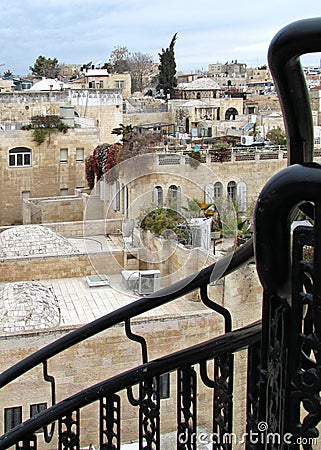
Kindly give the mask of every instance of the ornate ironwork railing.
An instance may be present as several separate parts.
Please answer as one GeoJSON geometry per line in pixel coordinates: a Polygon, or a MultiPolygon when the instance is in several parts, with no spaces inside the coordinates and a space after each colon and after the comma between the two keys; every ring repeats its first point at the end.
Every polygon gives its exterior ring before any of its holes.
{"type": "Polygon", "coordinates": [[[95,419],[90,422],[97,437],[96,444],[103,450],[120,449],[122,442],[122,425],[128,412],[124,404],[131,404],[131,413],[137,420],[137,439],[139,449],[157,450],[161,448],[195,449],[201,448],[199,410],[200,390],[205,385],[211,399],[211,411],[206,413],[212,423],[206,434],[214,449],[244,448],[248,449],[312,449],[318,438],[318,425],[321,419],[321,215],[321,166],[312,162],[313,152],[313,123],[303,74],[299,60],[300,54],[321,50],[321,19],[310,19],[293,23],[279,32],[272,42],[269,51],[269,62],[283,110],[288,140],[288,154],[289,166],[274,176],[266,185],[259,196],[255,213],[255,238],[238,249],[229,262],[224,259],[192,276],[156,293],[152,294],[72,332],[31,355],[0,374],[0,389],[38,365],[43,365],[44,379],[51,384],[52,405],[4,434],[0,439],[0,450],[16,445],[18,449],[35,449],[40,447],[37,431],[44,429],[44,440],[52,448],[77,450],[85,445],[82,439],[83,413],[87,408],[95,406],[95,419]],[[56,403],[54,378],[48,373],[48,361],[54,356],[118,323],[124,323],[127,337],[141,345],[142,364],[100,382],[56,403]],[[197,289],[203,303],[223,317],[225,330],[223,335],[149,362],[147,344],[144,338],[134,333],[131,328],[132,318],[197,289]],[[225,276],[253,258],[254,253],[258,274],[264,290],[262,322],[249,325],[241,329],[232,330],[230,313],[227,309],[211,301],[207,294],[214,268],[225,276]],[[161,420],[169,412],[161,405],[163,376],[176,373],[175,437],[166,448],[163,444],[161,420]],[[246,406],[246,418],[242,424],[237,424],[235,411],[238,393],[235,389],[236,366],[234,360],[239,352],[246,350],[247,354],[246,406]],[[310,226],[293,226],[294,220],[303,215],[309,219],[310,226]]]}
{"type": "Polygon", "coordinates": [[[123,389],[128,389],[128,401],[139,408],[140,414],[139,426],[148,428],[144,431],[142,427],[139,434],[140,448],[160,448],[160,428],[159,424],[160,406],[160,388],[159,377],[171,371],[177,371],[177,380],[178,398],[177,411],[179,435],[196,448],[196,399],[197,393],[195,364],[199,364],[201,377],[205,384],[215,392],[214,411],[217,435],[223,435],[231,431],[232,421],[233,351],[246,348],[250,344],[258,342],[260,335],[260,324],[241,330],[231,332],[231,318],[227,309],[211,301],[207,294],[207,286],[213,281],[213,272],[228,275],[253,257],[253,245],[247,241],[231,258],[227,257],[182,281],[136,301],[72,332],[31,355],[5,371],[0,376],[0,389],[38,365],[43,365],[44,380],[51,382],[52,406],[13,429],[0,438],[0,448],[8,448],[14,443],[22,441],[22,448],[36,447],[37,436],[36,431],[45,426],[45,440],[50,442],[53,436],[53,425],[49,434],[46,428],[58,419],[59,448],[80,448],[80,424],[79,420],[80,408],[95,401],[100,401],[99,425],[100,447],[107,449],[120,448],[120,431],[119,422],[111,420],[115,413],[120,418],[120,403],[117,392],[123,389]],[[48,364],[51,358],[74,345],[122,322],[125,324],[126,335],[130,339],[140,343],[143,365],[91,387],[70,398],[55,404],[56,381],[48,375],[48,364]],[[131,319],[136,316],[188,293],[199,288],[200,297],[204,304],[222,316],[224,320],[226,335],[158,360],[149,362],[147,345],[144,338],[133,333],[131,329],[131,319]],[[216,377],[211,381],[206,364],[206,360],[214,360],[216,377]],[[133,385],[140,385],[138,399],[132,393],[133,385]],[[227,349],[233,341],[237,343],[234,348],[227,349]],[[118,431],[111,430],[107,427],[115,426],[118,431]],[[116,412],[113,406],[114,402],[118,405],[116,412]],[[119,443],[113,448],[114,440],[119,443]]]}

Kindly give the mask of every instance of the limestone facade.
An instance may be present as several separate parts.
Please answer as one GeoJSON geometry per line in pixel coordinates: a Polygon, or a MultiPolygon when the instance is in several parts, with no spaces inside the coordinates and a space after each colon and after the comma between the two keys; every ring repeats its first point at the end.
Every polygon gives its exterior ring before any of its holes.
{"type": "MultiPolygon", "coordinates": [[[[103,142],[115,142],[115,136],[111,134],[112,129],[118,126],[122,121],[122,96],[119,90],[66,90],[68,91],[0,93],[0,111],[2,127],[0,131],[1,142],[0,149],[1,172],[0,176],[1,190],[0,199],[1,203],[0,222],[3,225],[22,222],[22,201],[34,197],[49,197],[74,194],[75,188],[86,188],[85,171],[85,158],[91,154],[96,145],[103,142]],[[66,133],[51,133],[43,144],[38,144],[33,140],[32,131],[24,131],[20,129],[23,124],[29,123],[32,116],[53,114],[59,115],[61,107],[72,107],[75,118],[75,127],[68,129],[66,133]],[[21,149],[29,154],[26,164],[9,161],[10,152],[21,153],[21,149]]],[[[72,218],[81,220],[80,216],[72,218]]]]}
{"type": "Polygon", "coordinates": [[[0,131],[1,142],[0,149],[0,156],[1,166],[0,181],[1,185],[0,200],[2,207],[0,213],[0,224],[5,225],[22,222],[22,206],[23,200],[34,197],[47,197],[74,194],[75,188],[86,187],[85,172],[85,158],[91,154],[93,149],[93,143],[98,141],[98,129],[76,129],[71,129],[66,133],[55,133],[50,136],[50,142],[46,141],[39,145],[34,142],[30,131],[0,131]],[[10,150],[17,151],[22,148],[30,153],[30,165],[22,166],[9,166],[9,160],[10,150]],[[79,157],[79,150],[83,156],[77,161],[79,157]]]}
{"type": "MultiPolygon", "coordinates": [[[[48,365],[50,375],[55,377],[57,402],[85,388],[141,363],[139,347],[137,343],[129,341],[125,336],[123,325],[118,325],[86,341],[51,359],[48,365]]],[[[144,336],[147,342],[149,359],[153,359],[167,354],[169,350],[173,352],[221,334],[223,330],[223,320],[219,315],[205,309],[187,313],[193,301],[187,300],[177,304],[172,313],[167,315],[158,314],[153,317],[140,317],[132,321],[133,332],[144,336]]],[[[261,289],[256,279],[254,266],[248,266],[236,274],[226,277],[225,284],[210,287],[209,297],[230,310],[233,320],[233,329],[259,318],[261,310],[261,289]]],[[[4,333],[0,337],[0,343],[2,354],[2,368],[4,369],[45,345],[73,330],[75,327],[60,326],[42,330],[4,333]]],[[[14,382],[0,391],[0,402],[3,408],[22,406],[23,419],[28,419],[30,412],[30,405],[42,403],[51,404],[50,387],[43,379],[40,367],[19,378],[19,390],[14,382]]],[[[241,355],[237,358],[235,371],[234,412],[235,430],[242,430],[246,405],[243,379],[245,355],[241,355]]],[[[96,402],[81,413],[82,438],[81,447],[86,448],[91,443],[97,446],[96,424],[98,420],[98,406],[96,402]]],[[[176,376],[173,372],[170,376],[170,397],[161,401],[162,415],[162,433],[172,431],[175,423],[176,391],[176,376]]],[[[135,412],[128,402],[125,393],[121,393],[122,403],[122,412],[123,442],[137,441],[137,423],[134,418],[135,412]]],[[[211,427],[212,396],[211,392],[200,382],[198,388],[198,398],[200,414],[199,425],[211,427]]],[[[39,434],[39,448],[45,448],[42,444],[42,435],[39,434]]],[[[3,431],[3,414],[0,414],[0,427],[3,431]]]]}

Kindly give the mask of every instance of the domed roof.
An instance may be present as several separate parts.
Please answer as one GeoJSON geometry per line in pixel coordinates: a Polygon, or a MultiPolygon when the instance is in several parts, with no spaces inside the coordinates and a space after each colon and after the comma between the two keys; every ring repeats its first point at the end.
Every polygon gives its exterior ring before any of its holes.
{"type": "Polygon", "coordinates": [[[0,233],[0,258],[8,258],[28,256],[53,256],[73,254],[78,252],[77,248],[64,237],[54,232],[48,227],[37,225],[22,225],[9,228],[0,233]]]}
{"type": "Polygon", "coordinates": [[[183,89],[184,90],[219,90],[220,88],[219,84],[216,82],[211,78],[202,77],[204,78],[199,78],[186,85],[183,89]]]}
{"type": "Polygon", "coordinates": [[[58,80],[54,79],[47,78],[43,78],[43,79],[33,85],[30,89],[30,91],[59,91],[69,86],[66,85],[66,84],[58,80]]]}
{"type": "Polygon", "coordinates": [[[5,332],[16,332],[30,330],[50,328],[58,326],[60,322],[60,311],[57,298],[51,288],[38,282],[26,282],[6,283],[0,291],[0,331],[5,332]]]}

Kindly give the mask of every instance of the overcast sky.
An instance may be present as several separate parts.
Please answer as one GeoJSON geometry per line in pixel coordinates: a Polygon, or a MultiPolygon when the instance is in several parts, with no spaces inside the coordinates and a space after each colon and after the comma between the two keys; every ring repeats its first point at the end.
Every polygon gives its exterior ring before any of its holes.
{"type": "MultiPolygon", "coordinates": [[[[177,32],[175,54],[178,71],[193,72],[198,69],[207,70],[209,64],[237,60],[253,67],[267,63],[266,57],[269,44],[274,35],[284,26],[298,19],[321,16],[320,0],[257,0],[230,0],[226,1],[204,0],[50,0],[16,0],[8,3],[2,0],[0,11],[0,40],[1,44],[0,73],[10,70],[16,74],[26,75],[39,55],[52,58],[56,57],[60,63],[69,63],[82,64],[90,62],[106,62],[112,50],[118,46],[126,46],[130,52],[140,52],[150,54],[155,62],[159,62],[158,53],[169,45],[173,35],[177,32]]],[[[320,65],[320,54],[302,58],[303,63],[320,65]]]]}

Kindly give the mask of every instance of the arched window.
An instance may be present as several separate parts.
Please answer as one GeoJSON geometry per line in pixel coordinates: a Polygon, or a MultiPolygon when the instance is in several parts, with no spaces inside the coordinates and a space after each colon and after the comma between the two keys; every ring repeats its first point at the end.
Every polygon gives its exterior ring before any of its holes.
{"type": "Polygon", "coordinates": [[[247,205],[247,187],[245,182],[239,182],[237,185],[237,199],[238,211],[246,211],[247,205]]]}
{"type": "Polygon", "coordinates": [[[10,150],[9,151],[9,167],[30,167],[32,163],[32,154],[30,149],[23,147],[17,147],[10,150]]]}
{"type": "Polygon", "coordinates": [[[207,183],[205,186],[205,203],[209,204],[214,202],[214,187],[212,183],[207,183]]]}
{"type": "Polygon", "coordinates": [[[181,188],[175,185],[171,185],[168,190],[168,199],[169,207],[175,209],[175,210],[179,210],[181,205],[181,188]]]}
{"type": "Polygon", "coordinates": [[[220,198],[222,197],[222,193],[223,187],[221,182],[216,182],[214,185],[214,198],[220,198]]]}
{"type": "Polygon", "coordinates": [[[236,200],[236,182],[234,181],[230,181],[227,186],[227,193],[228,199],[233,200],[231,201],[236,200]]]}
{"type": "Polygon", "coordinates": [[[238,114],[237,110],[235,108],[231,107],[227,109],[225,115],[225,120],[235,120],[235,118],[238,114]]]}
{"type": "Polygon", "coordinates": [[[163,189],[161,186],[157,186],[154,188],[153,197],[153,202],[156,206],[161,207],[163,206],[163,189]]]}

